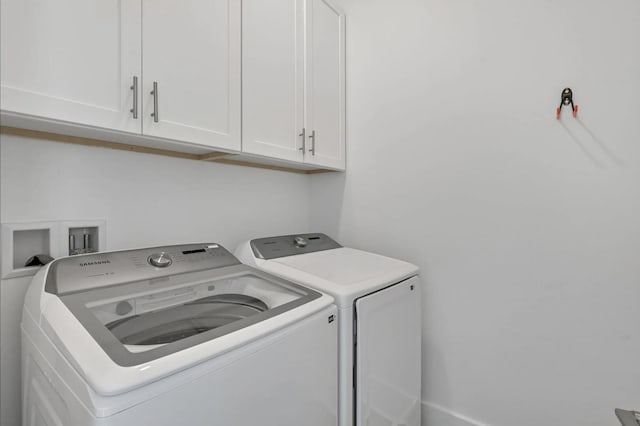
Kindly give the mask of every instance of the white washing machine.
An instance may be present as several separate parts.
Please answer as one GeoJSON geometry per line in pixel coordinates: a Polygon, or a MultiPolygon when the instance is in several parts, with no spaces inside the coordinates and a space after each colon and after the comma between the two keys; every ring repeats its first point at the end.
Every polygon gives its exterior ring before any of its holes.
{"type": "Polygon", "coordinates": [[[58,259],[42,268],[34,278],[26,296],[22,320],[23,426],[130,426],[153,425],[296,426],[305,425],[324,426],[337,424],[337,333],[336,308],[331,297],[242,264],[219,244],[192,244],[100,253],[58,259]]]}
{"type": "Polygon", "coordinates": [[[421,288],[416,265],[375,254],[344,247],[324,234],[303,234],[254,239],[238,247],[235,254],[243,262],[274,274],[314,288],[333,296],[338,307],[339,339],[339,425],[371,426],[420,425],[421,408],[421,288]]]}

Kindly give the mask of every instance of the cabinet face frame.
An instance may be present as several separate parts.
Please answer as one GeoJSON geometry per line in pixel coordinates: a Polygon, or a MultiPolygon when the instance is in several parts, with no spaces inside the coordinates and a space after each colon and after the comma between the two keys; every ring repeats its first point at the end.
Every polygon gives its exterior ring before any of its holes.
{"type": "Polygon", "coordinates": [[[165,0],[142,0],[142,43],[143,85],[142,98],[143,134],[152,136],[225,149],[240,150],[241,126],[241,2],[234,0],[187,0],[180,2],[165,0]]]}
{"type": "Polygon", "coordinates": [[[134,119],[131,111],[135,97],[140,95],[139,84],[135,93],[132,89],[134,77],[141,78],[141,13],[140,0],[68,0],[62,3],[49,0],[16,0],[2,2],[2,58],[1,107],[3,111],[141,134],[140,119],[134,119]]]}
{"type": "Polygon", "coordinates": [[[307,0],[306,7],[305,107],[305,125],[308,137],[313,136],[315,140],[307,139],[307,149],[305,153],[305,163],[337,169],[345,170],[345,72],[346,68],[345,51],[345,14],[340,8],[325,0],[307,0]],[[320,20],[328,14],[335,18],[334,27],[328,26],[320,20]],[[333,57],[335,61],[332,74],[331,67],[323,61],[322,54],[333,57]],[[334,46],[323,43],[327,37],[330,41],[333,36],[334,46]],[[328,86],[330,90],[324,90],[323,85],[328,86]],[[333,98],[326,99],[329,94],[333,94],[333,98]]]}

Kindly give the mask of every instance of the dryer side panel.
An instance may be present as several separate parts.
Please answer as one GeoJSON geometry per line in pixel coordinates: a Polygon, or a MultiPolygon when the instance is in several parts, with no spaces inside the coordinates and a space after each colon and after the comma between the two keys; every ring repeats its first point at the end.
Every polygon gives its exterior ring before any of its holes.
{"type": "Polygon", "coordinates": [[[357,426],[388,424],[399,424],[413,426],[419,426],[421,414],[421,290],[419,278],[414,277],[396,285],[358,299],[355,304],[356,312],[356,340],[355,344],[356,376],[355,402],[357,426]]]}

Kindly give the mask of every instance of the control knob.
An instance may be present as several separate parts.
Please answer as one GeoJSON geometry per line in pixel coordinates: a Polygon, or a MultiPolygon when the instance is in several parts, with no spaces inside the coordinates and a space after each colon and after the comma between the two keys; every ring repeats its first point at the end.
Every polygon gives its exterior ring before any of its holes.
{"type": "Polygon", "coordinates": [[[166,267],[167,267],[172,264],[172,260],[165,252],[161,252],[159,253],[155,253],[149,256],[148,259],[149,264],[153,266],[161,268],[166,267]]]}
{"type": "Polygon", "coordinates": [[[302,237],[298,237],[300,236],[294,238],[294,245],[299,248],[303,248],[304,247],[308,244],[306,240],[302,237]]]}

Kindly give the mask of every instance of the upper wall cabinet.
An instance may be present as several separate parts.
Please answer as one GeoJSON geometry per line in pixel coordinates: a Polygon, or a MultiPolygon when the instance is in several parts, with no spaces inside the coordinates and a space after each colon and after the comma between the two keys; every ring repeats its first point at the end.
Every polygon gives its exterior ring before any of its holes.
{"type": "Polygon", "coordinates": [[[1,25],[1,112],[4,125],[142,146],[193,153],[204,159],[233,155],[235,160],[281,165],[304,170],[330,169],[345,170],[345,15],[327,0],[0,0],[2,4],[1,25]]]}
{"type": "Polygon", "coordinates": [[[243,0],[243,100],[243,152],[262,155],[336,169],[345,169],[345,66],[344,13],[325,0],[243,0]]]}
{"type": "Polygon", "coordinates": [[[240,151],[241,86],[240,53],[240,2],[236,0],[47,0],[2,0],[1,107],[5,111],[116,130],[240,151]]]}
{"type": "Polygon", "coordinates": [[[242,18],[243,92],[243,142],[242,147],[244,152],[269,156],[294,161],[303,161],[301,135],[304,124],[303,110],[304,92],[304,0],[243,0],[242,18]]]}
{"type": "Polygon", "coordinates": [[[131,111],[135,93],[131,90],[134,75],[140,77],[141,65],[141,9],[139,0],[2,0],[1,26],[1,105],[3,110],[88,125],[139,133],[141,128],[140,120],[134,120],[131,111]]]}
{"type": "Polygon", "coordinates": [[[142,95],[143,133],[147,135],[201,144],[221,148],[240,150],[241,88],[241,22],[241,2],[237,0],[142,0],[142,7],[142,95]]]}
{"type": "Polygon", "coordinates": [[[345,169],[345,16],[340,10],[325,0],[307,0],[307,59],[305,77],[305,123],[307,134],[305,161],[318,166],[345,169]]]}

